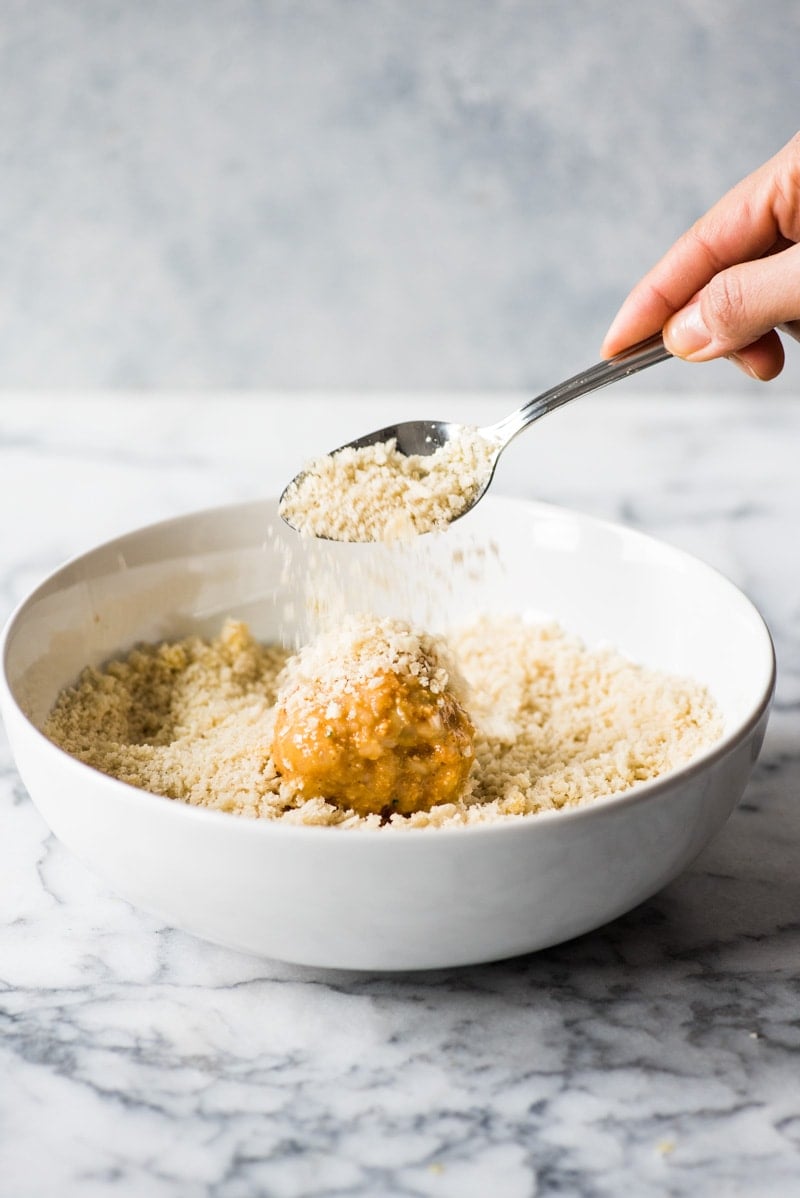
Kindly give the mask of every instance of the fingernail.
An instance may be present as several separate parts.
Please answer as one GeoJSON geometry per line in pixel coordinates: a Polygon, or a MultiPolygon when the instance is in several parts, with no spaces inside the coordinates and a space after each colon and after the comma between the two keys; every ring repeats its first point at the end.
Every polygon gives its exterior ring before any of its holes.
{"type": "Polygon", "coordinates": [[[695,300],[668,321],[664,328],[665,342],[670,352],[679,357],[688,358],[704,349],[710,344],[712,337],[703,320],[699,300],[695,300]]]}
{"type": "Polygon", "coordinates": [[[741,370],[751,378],[760,381],[764,381],[751,365],[751,364],[741,357],[736,353],[732,353],[727,356],[728,360],[735,364],[741,370]]]}

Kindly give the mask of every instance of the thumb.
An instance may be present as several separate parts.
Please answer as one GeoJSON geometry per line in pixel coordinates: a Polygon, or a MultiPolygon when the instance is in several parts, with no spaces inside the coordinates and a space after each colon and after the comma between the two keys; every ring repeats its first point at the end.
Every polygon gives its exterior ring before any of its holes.
{"type": "MultiPolygon", "coordinates": [[[[776,254],[732,267],[718,273],[686,306],[669,318],[664,327],[664,339],[667,347],[675,356],[697,362],[736,354],[763,340],[764,345],[773,347],[774,369],[768,373],[758,372],[759,377],[766,378],[778,373],[782,364],[782,354],[777,336],[764,337],[778,325],[787,325],[790,332],[794,332],[793,322],[800,320],[800,245],[794,245],[776,254]]],[[[763,360],[758,364],[769,372],[769,361],[763,360]]],[[[759,356],[765,360],[771,355],[763,353],[759,356]]]]}

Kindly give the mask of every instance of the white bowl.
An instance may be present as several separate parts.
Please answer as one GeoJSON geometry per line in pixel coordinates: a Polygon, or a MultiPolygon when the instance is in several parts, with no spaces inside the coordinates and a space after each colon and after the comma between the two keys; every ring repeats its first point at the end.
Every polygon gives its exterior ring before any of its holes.
{"type": "MultiPolygon", "coordinates": [[[[291,826],[201,809],[137,790],[78,762],[47,740],[39,730],[57,694],[88,663],[96,665],[144,640],[216,631],[228,613],[248,620],[257,636],[274,636],[290,593],[283,568],[286,541],[299,542],[278,520],[275,502],[259,502],[192,514],[131,533],[75,559],[46,580],[12,615],[3,637],[0,699],[18,769],[35,803],[57,837],[122,895],[185,930],[238,949],[311,966],[390,970],[454,966],[524,953],[579,935],[625,912],[665,885],[689,863],[729,816],[743,791],[764,735],[775,674],[771,638],[757,610],[732,584],[701,562],[636,532],[550,506],[490,498],[442,537],[420,538],[414,548],[417,576],[403,579],[394,596],[375,592],[375,606],[389,610],[425,588],[416,586],[453,547],[491,541],[498,552],[480,576],[441,601],[444,626],[478,610],[547,614],[592,645],[605,640],[639,663],[690,676],[708,685],[725,718],[724,737],[686,767],[623,794],[574,809],[479,826],[393,830],[291,826]]],[[[371,554],[373,546],[337,547],[335,552],[371,554]]]]}

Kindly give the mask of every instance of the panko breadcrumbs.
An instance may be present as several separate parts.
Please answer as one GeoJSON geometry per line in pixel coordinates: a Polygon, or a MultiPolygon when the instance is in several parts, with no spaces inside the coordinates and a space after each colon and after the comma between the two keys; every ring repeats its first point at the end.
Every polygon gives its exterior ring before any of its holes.
{"type": "Polygon", "coordinates": [[[478,429],[467,425],[455,437],[429,455],[400,453],[395,439],[358,448],[348,447],[310,462],[281,498],[280,516],[304,535],[349,542],[402,541],[423,533],[442,529],[467,509],[488,480],[497,446],[484,438],[478,429]]]}
{"type": "Polygon", "coordinates": [[[56,744],[84,762],[129,784],[191,804],[252,817],[315,825],[413,827],[471,824],[579,806],[601,797],[622,792],[688,762],[721,735],[722,720],[708,692],[697,683],[638,666],[611,649],[590,650],[554,623],[532,624],[517,616],[484,616],[447,636],[448,648],[468,686],[466,706],[475,728],[474,765],[461,798],[406,816],[358,815],[279,777],[270,753],[277,700],[292,655],[284,648],[256,643],[244,624],[228,620],[218,637],[142,646],[102,669],[85,668],[77,684],[61,692],[43,730],[56,744]]]}

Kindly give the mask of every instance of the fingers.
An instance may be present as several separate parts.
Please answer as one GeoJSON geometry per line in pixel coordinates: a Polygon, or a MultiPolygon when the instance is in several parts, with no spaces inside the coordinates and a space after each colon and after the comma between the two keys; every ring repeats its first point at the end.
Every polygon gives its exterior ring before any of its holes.
{"type": "Polygon", "coordinates": [[[730,360],[749,376],[760,381],[769,381],[777,376],[782,370],[785,358],[783,346],[777,333],[773,330],[750,345],[726,356],[730,360]]]}
{"type": "Polygon", "coordinates": [[[800,341],[800,320],[790,321],[784,322],[779,326],[781,331],[785,332],[794,338],[795,340],[800,341]]]}
{"type": "Polygon", "coordinates": [[[609,329],[603,344],[603,355],[609,356],[655,332],[721,272],[740,264],[757,259],[800,241],[800,138],[799,134],[775,157],[739,184],[682,236],[661,260],[630,293],[609,329]]]}
{"type": "Polygon", "coordinates": [[[668,349],[677,356],[696,362],[739,354],[739,364],[749,368],[760,379],[774,378],[783,365],[783,353],[778,336],[764,337],[781,324],[800,320],[800,244],[771,256],[732,267],[715,275],[686,306],[667,320],[664,326],[664,339],[668,349]]]}

